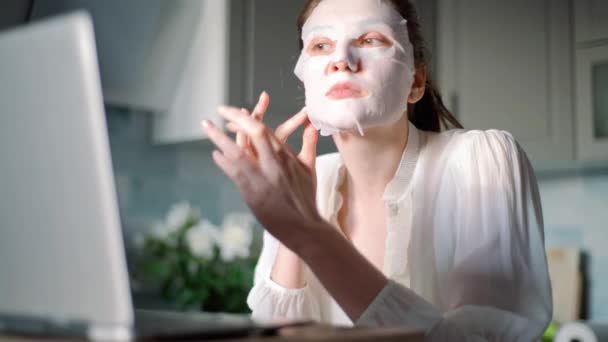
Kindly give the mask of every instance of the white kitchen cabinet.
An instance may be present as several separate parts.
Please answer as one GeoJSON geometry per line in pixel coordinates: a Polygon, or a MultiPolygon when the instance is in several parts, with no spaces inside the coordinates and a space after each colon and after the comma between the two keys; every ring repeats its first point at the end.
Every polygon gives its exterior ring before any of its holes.
{"type": "Polygon", "coordinates": [[[577,43],[588,43],[603,40],[608,42],[608,1],[604,0],[572,0],[575,14],[575,35],[577,43]]]}
{"type": "Polygon", "coordinates": [[[265,119],[271,126],[275,126],[299,111],[304,105],[304,94],[303,87],[293,72],[300,53],[299,44],[299,35],[297,30],[296,19],[305,2],[301,0],[278,1],[274,0],[245,0],[247,15],[250,20],[247,32],[250,45],[247,54],[249,68],[248,73],[249,86],[245,91],[246,104],[253,106],[257,100],[260,93],[265,90],[269,93],[271,99],[269,111],[265,119]]]}
{"type": "Polygon", "coordinates": [[[157,143],[173,143],[204,139],[205,135],[200,124],[203,119],[212,121],[219,125],[221,120],[217,113],[217,106],[229,103],[229,47],[230,43],[229,16],[229,2],[212,0],[198,1],[190,1],[192,14],[197,18],[192,24],[193,33],[185,53],[186,59],[178,78],[175,90],[170,100],[167,110],[154,115],[153,134],[153,140],[157,143]]]}
{"type": "Polygon", "coordinates": [[[577,43],[576,55],[576,116],[577,154],[582,161],[608,161],[608,10],[608,1],[602,0],[573,0],[573,5],[575,12],[575,35],[577,43]]]}
{"type": "Polygon", "coordinates": [[[102,2],[95,0],[37,0],[33,2],[32,13],[33,21],[79,9],[87,10],[93,19],[96,43],[105,103],[153,112],[165,112],[170,106],[186,60],[187,54],[199,16],[201,5],[201,1],[183,0],[170,1],[154,0],[107,0],[102,2]]]}
{"type": "MultiPolygon", "coordinates": [[[[209,119],[216,122],[221,121],[216,113],[217,106],[228,102],[232,80],[229,71],[229,46],[232,41],[229,36],[234,32],[238,37],[239,19],[230,26],[230,1],[206,0],[126,0],[37,0],[33,3],[32,18],[36,20],[78,9],[88,10],[93,18],[100,71],[105,103],[112,106],[119,106],[154,115],[152,137],[154,143],[173,143],[206,138],[200,126],[201,119],[209,119]]],[[[241,84],[235,78],[234,84],[241,84]]]]}
{"type": "Polygon", "coordinates": [[[539,0],[438,0],[437,55],[438,80],[447,104],[467,129],[500,129],[510,131],[525,149],[533,163],[574,160],[573,120],[572,53],[571,17],[568,0],[543,1],[539,0]]]}
{"type": "Polygon", "coordinates": [[[608,44],[604,45],[586,48],[579,48],[576,53],[576,87],[577,105],[576,109],[578,154],[581,159],[587,161],[608,161],[608,44]]]}
{"type": "MultiPolygon", "coordinates": [[[[104,102],[108,104],[133,108],[158,113],[166,113],[174,102],[180,80],[185,70],[184,66],[188,59],[188,52],[192,44],[205,2],[182,0],[162,3],[156,5],[159,11],[155,17],[146,20],[151,23],[146,26],[142,25],[143,19],[150,15],[137,19],[138,13],[150,11],[149,7],[143,11],[144,4],[133,6],[138,2],[132,2],[130,12],[123,11],[124,2],[118,5],[110,5],[114,2],[92,2],[96,6],[113,8],[111,20],[97,19],[99,28],[96,32],[100,44],[99,49],[102,63],[101,68],[104,85],[104,102]],[[140,31],[145,40],[139,40],[135,37],[130,37],[133,31],[140,31]],[[130,22],[129,26],[122,26],[126,32],[120,32],[121,23],[130,22]],[[117,21],[111,25],[111,21],[117,21]]],[[[94,19],[97,12],[93,12],[94,19]]]]}

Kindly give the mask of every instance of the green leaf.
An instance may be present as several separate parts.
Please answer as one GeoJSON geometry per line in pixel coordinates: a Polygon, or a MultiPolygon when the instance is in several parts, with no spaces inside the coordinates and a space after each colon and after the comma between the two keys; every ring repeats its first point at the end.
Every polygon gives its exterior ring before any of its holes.
{"type": "Polygon", "coordinates": [[[183,288],[177,293],[176,300],[176,304],[183,309],[187,309],[192,307],[196,302],[195,293],[191,290],[187,288],[183,288]]]}
{"type": "Polygon", "coordinates": [[[154,260],[145,263],[144,270],[145,268],[145,273],[157,278],[164,278],[168,277],[171,273],[171,265],[169,262],[161,260],[154,260]]]}

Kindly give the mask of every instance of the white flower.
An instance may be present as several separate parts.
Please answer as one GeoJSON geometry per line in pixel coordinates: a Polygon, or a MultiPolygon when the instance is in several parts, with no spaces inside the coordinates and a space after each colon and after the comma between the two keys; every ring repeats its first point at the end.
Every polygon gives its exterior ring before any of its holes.
{"type": "Polygon", "coordinates": [[[170,231],[164,223],[157,221],[153,223],[152,228],[149,235],[157,239],[162,240],[166,238],[169,235],[170,231]]]}
{"type": "Polygon", "coordinates": [[[174,232],[178,230],[184,226],[190,219],[196,219],[200,216],[197,210],[193,208],[189,202],[181,202],[173,205],[167,214],[166,219],[166,225],[170,232],[174,232]]]}
{"type": "Polygon", "coordinates": [[[223,221],[222,226],[235,226],[248,227],[252,228],[255,222],[255,218],[251,214],[245,213],[234,212],[226,215],[223,221]]]}
{"type": "Polygon", "coordinates": [[[219,241],[220,249],[222,261],[229,262],[236,258],[236,257],[245,258],[249,256],[250,246],[253,239],[253,219],[251,215],[243,214],[230,214],[224,220],[219,241]]]}
{"type": "Polygon", "coordinates": [[[209,222],[203,219],[200,223],[188,230],[185,237],[188,245],[193,254],[208,260],[213,257],[213,251],[218,238],[218,229],[209,222]]]}

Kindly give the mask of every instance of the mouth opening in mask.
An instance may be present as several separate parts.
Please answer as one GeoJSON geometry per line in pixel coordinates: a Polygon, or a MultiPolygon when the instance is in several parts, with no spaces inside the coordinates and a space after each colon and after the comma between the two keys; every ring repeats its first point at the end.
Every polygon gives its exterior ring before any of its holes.
{"type": "Polygon", "coordinates": [[[366,91],[356,84],[352,82],[338,82],[330,88],[325,95],[328,98],[332,100],[336,100],[353,99],[366,97],[370,94],[366,91]]]}

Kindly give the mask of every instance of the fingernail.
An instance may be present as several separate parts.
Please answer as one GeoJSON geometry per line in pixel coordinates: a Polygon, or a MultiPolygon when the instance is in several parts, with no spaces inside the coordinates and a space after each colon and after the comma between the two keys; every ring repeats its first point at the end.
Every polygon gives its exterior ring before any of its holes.
{"type": "Polygon", "coordinates": [[[201,125],[205,128],[210,128],[211,126],[211,122],[207,120],[202,120],[201,125]]]}

